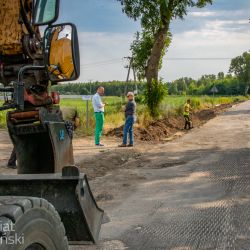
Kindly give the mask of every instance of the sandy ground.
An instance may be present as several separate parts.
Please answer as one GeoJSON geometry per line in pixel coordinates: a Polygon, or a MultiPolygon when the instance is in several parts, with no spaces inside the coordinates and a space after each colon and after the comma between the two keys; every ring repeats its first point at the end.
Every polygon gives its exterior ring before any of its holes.
{"type": "MultiPolygon", "coordinates": [[[[116,147],[121,141],[116,138],[104,138],[105,147],[101,149],[93,146],[92,138],[74,139],[74,153],[76,162],[83,172],[87,174],[90,180],[90,184],[99,206],[105,210],[105,219],[100,236],[100,243],[96,246],[71,246],[71,250],[84,249],[189,249],[207,249],[209,248],[190,244],[183,240],[189,237],[185,233],[181,236],[176,232],[168,231],[169,240],[167,244],[163,231],[159,229],[160,221],[164,219],[164,225],[168,223],[174,225],[170,227],[180,231],[183,226],[178,219],[183,217],[182,221],[186,221],[185,212],[176,208],[190,206],[190,202],[194,205],[187,212],[188,219],[195,215],[194,207],[207,207],[228,206],[217,201],[223,199],[217,196],[223,190],[211,181],[217,173],[213,172],[224,164],[218,164],[228,155],[238,155],[237,151],[249,151],[250,121],[250,101],[235,106],[225,113],[211,120],[200,128],[196,128],[186,134],[179,132],[171,139],[166,138],[160,143],[137,142],[136,147],[131,149],[121,149],[116,147]],[[188,194],[197,192],[197,185],[201,191],[194,196],[188,194]],[[212,195],[207,193],[207,189],[212,190],[212,195]],[[210,166],[218,166],[214,171],[210,166]],[[206,192],[202,189],[206,182],[206,192]],[[154,230],[151,225],[158,225],[154,230]],[[151,238],[150,244],[147,238],[151,238]]],[[[15,170],[6,169],[5,165],[12,148],[6,131],[0,131],[0,173],[16,174],[15,170]]],[[[221,244],[229,244],[226,238],[221,244]]],[[[195,223],[193,219],[189,224],[195,223]]],[[[241,249],[236,247],[231,249],[241,249]]],[[[220,249],[227,249],[222,247],[220,249]]]]}

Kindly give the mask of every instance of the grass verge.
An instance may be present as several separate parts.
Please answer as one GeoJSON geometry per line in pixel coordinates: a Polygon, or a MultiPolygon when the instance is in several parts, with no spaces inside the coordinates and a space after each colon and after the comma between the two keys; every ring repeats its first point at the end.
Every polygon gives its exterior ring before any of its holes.
{"type": "MultiPolygon", "coordinates": [[[[162,118],[181,115],[183,111],[183,106],[187,99],[191,98],[192,108],[196,111],[209,108],[221,104],[225,104],[248,100],[248,97],[241,96],[223,97],[197,96],[193,97],[183,96],[167,96],[164,100],[161,105],[161,114],[162,118]]],[[[87,105],[86,101],[79,99],[65,99],[61,100],[61,107],[73,107],[77,108],[80,117],[81,123],[80,129],[75,133],[79,136],[86,135],[92,135],[94,131],[95,124],[93,110],[91,101],[88,103],[89,107],[89,121],[87,127],[87,105]]],[[[124,122],[124,116],[122,108],[125,104],[121,97],[104,97],[103,100],[107,104],[105,112],[105,131],[121,126],[124,122]]],[[[137,104],[137,113],[139,126],[143,127],[150,123],[153,120],[150,116],[148,111],[144,104],[137,104]]],[[[0,128],[6,128],[6,111],[2,111],[4,112],[0,112],[0,128]]]]}

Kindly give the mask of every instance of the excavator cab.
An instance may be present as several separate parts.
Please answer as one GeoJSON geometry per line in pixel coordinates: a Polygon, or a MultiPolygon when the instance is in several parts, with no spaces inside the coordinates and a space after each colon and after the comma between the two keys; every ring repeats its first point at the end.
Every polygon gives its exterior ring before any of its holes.
{"type": "MultiPolygon", "coordinates": [[[[72,140],[69,135],[58,104],[57,95],[49,92],[48,86],[59,82],[76,80],[80,74],[80,60],[77,30],[74,24],[66,23],[53,25],[59,15],[59,0],[32,0],[32,18],[28,21],[22,8],[26,1],[20,0],[21,15],[26,26],[30,29],[28,40],[37,43],[32,56],[24,48],[23,53],[24,61],[15,66],[19,74],[11,76],[12,81],[0,91],[5,93],[9,92],[12,98],[2,106],[0,110],[9,110],[7,114],[7,127],[17,155],[17,176],[0,176],[0,217],[2,222],[13,225],[15,234],[24,236],[24,243],[14,249],[68,249],[68,241],[73,244],[85,244],[89,242],[93,243],[97,242],[102,222],[103,212],[97,205],[91,191],[86,175],[80,172],[74,163],[72,140]],[[48,25],[44,32],[43,40],[40,36],[39,25],[48,25]]],[[[0,227],[0,249],[13,249],[7,244],[8,237],[12,237],[13,232],[2,232],[0,227]]],[[[3,61],[2,72],[5,76],[5,66],[3,61]]],[[[8,69],[13,66],[8,60],[8,69]]]]}
{"type": "Polygon", "coordinates": [[[32,21],[34,25],[49,25],[53,23],[58,19],[59,13],[59,1],[55,0],[34,0],[33,3],[33,10],[32,21]]]}

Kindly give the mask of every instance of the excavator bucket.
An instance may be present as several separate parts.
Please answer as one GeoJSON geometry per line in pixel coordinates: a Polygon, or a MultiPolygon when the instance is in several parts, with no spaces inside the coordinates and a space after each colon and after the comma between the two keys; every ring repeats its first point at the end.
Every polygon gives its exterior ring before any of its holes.
{"type": "Polygon", "coordinates": [[[57,173],[53,174],[22,175],[12,176],[0,175],[0,196],[20,196],[37,197],[45,199],[53,205],[58,212],[64,225],[68,239],[70,244],[77,244],[96,243],[98,239],[103,217],[103,210],[100,209],[96,203],[90,188],[86,175],[80,174],[76,167],[67,167],[63,169],[62,174],[57,173]]]}

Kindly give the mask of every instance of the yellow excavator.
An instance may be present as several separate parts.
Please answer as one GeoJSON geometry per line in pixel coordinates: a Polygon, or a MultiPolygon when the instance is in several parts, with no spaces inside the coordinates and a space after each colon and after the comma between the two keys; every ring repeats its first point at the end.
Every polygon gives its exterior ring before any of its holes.
{"type": "Polygon", "coordinates": [[[86,177],[74,164],[72,141],[63,120],[60,108],[58,94],[49,91],[49,86],[60,82],[76,80],[80,73],[80,62],[77,29],[73,23],[53,24],[58,20],[60,5],[59,0],[0,0],[0,86],[0,93],[4,98],[4,104],[0,107],[0,111],[7,110],[7,127],[17,155],[17,175],[0,175],[0,249],[6,250],[13,249],[38,250],[42,249],[53,250],[61,250],[68,249],[68,244],[77,244],[96,243],[98,239],[103,217],[103,211],[97,206],[86,177]],[[39,27],[46,26],[45,30],[39,27]]]}

